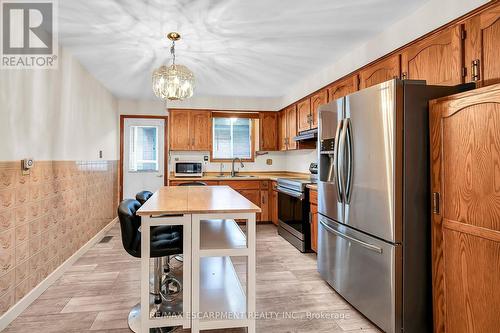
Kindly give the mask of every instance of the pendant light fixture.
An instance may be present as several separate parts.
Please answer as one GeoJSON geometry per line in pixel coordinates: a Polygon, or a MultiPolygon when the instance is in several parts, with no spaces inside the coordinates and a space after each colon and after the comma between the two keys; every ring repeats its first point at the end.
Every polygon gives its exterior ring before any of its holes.
{"type": "Polygon", "coordinates": [[[172,64],[168,66],[163,65],[153,72],[152,79],[153,91],[157,97],[163,100],[181,100],[189,98],[193,95],[194,87],[194,82],[195,82],[193,73],[186,66],[175,64],[175,42],[181,39],[180,33],[174,32],[170,32],[166,37],[173,42],[172,43],[170,50],[172,57],[172,64]]]}

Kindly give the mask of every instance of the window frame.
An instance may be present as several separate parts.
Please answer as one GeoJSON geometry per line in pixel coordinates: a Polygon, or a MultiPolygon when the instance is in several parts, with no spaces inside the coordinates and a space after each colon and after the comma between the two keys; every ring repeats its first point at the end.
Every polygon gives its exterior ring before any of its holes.
{"type": "Polygon", "coordinates": [[[241,159],[241,161],[246,162],[255,162],[255,158],[256,128],[257,124],[255,120],[256,118],[251,114],[237,113],[219,112],[212,112],[211,118],[210,135],[211,144],[210,155],[210,162],[232,162],[234,159],[220,158],[214,158],[213,153],[213,149],[214,145],[213,140],[214,118],[246,118],[250,119],[251,124],[250,137],[250,158],[241,159]]]}
{"type": "MultiPolygon", "coordinates": [[[[159,127],[154,125],[131,125],[129,128],[131,131],[133,128],[136,133],[137,128],[155,128],[155,141],[156,145],[155,154],[155,160],[147,160],[137,159],[135,164],[142,163],[147,163],[156,164],[156,170],[151,169],[147,170],[130,170],[130,159],[128,165],[128,171],[126,172],[133,173],[155,173],[160,172],[159,150],[159,127]]],[[[134,134],[134,149],[137,146],[135,141],[137,137],[135,132],[134,134]]],[[[128,153],[129,155],[129,160],[131,155],[130,149],[128,153]]],[[[129,137],[132,138],[132,134],[129,134],[129,137]]],[[[129,149],[133,148],[130,144],[129,149]]],[[[135,150],[134,153],[135,155],[135,150]]]]}

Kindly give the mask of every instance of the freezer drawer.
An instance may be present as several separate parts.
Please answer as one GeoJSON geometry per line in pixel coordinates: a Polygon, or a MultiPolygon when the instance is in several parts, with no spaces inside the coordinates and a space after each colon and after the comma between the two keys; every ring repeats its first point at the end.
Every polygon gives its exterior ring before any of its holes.
{"type": "Polygon", "coordinates": [[[364,234],[346,226],[338,223],[319,214],[318,233],[318,269],[322,277],[340,294],[351,304],[382,329],[386,332],[399,332],[401,327],[401,246],[396,246],[364,234]]]}

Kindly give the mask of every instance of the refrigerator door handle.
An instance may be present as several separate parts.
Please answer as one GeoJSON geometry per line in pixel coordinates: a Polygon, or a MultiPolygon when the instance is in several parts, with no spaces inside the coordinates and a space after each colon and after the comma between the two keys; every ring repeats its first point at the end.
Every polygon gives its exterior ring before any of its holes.
{"type": "Polygon", "coordinates": [[[344,119],[341,119],[338,124],[336,132],[335,140],[334,145],[334,157],[333,170],[337,193],[337,200],[340,204],[342,201],[342,193],[341,184],[342,184],[339,171],[339,156],[340,158],[339,149],[340,145],[339,142],[341,134],[343,127],[344,119]]]}
{"type": "Polygon", "coordinates": [[[382,248],[376,246],[365,242],[358,239],[345,234],[341,232],[336,230],[330,226],[322,219],[320,219],[320,222],[323,227],[328,231],[355,244],[359,245],[369,250],[382,254],[383,251],[382,248]]]}
{"type": "Polygon", "coordinates": [[[352,192],[352,185],[353,163],[353,153],[352,130],[352,123],[349,117],[345,121],[345,135],[346,139],[345,139],[347,151],[347,167],[346,165],[347,173],[347,177],[344,184],[345,198],[345,203],[349,205],[350,201],[352,192]]]}
{"type": "Polygon", "coordinates": [[[342,159],[338,163],[337,167],[339,171],[339,183],[342,189],[342,202],[347,203],[346,190],[346,174],[345,176],[346,170],[346,143],[347,127],[349,118],[344,118],[343,123],[342,132],[340,136],[340,140],[339,147],[337,152],[337,156],[342,159]]]}

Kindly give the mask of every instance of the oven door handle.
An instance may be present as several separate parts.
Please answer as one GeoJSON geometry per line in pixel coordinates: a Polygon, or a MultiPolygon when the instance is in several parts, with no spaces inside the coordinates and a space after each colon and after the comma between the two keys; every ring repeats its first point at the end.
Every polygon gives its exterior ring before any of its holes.
{"type": "Polygon", "coordinates": [[[283,187],[277,186],[276,189],[276,191],[280,192],[287,195],[291,196],[300,200],[303,200],[304,198],[304,193],[300,193],[295,191],[289,190],[283,187]]]}

